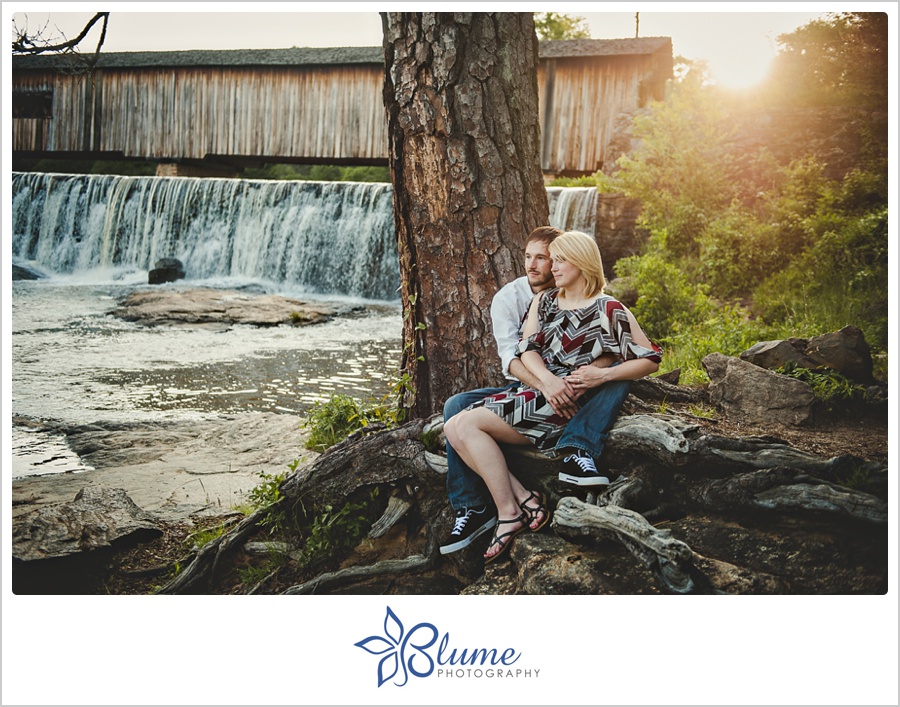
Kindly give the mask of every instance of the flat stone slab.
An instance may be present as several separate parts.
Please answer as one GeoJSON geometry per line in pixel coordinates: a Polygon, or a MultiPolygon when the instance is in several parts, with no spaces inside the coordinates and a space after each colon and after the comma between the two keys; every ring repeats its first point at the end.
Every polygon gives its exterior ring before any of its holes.
{"type": "Polygon", "coordinates": [[[119,306],[111,312],[116,317],[150,326],[196,326],[224,328],[237,324],[264,326],[288,325],[295,326],[320,323],[326,321],[338,313],[336,309],[320,302],[309,302],[277,295],[247,293],[234,290],[222,290],[210,288],[188,289],[161,288],[134,291],[119,301],[119,306]]]}
{"type": "Polygon", "coordinates": [[[307,432],[301,429],[302,416],[270,413],[245,413],[214,419],[189,422],[122,425],[100,423],[73,428],[57,427],[50,431],[64,435],[71,450],[90,470],[19,478],[12,482],[12,512],[14,526],[21,522],[21,517],[46,506],[68,502],[84,487],[96,485],[123,489],[136,505],[163,521],[173,523],[192,522],[193,518],[218,515],[248,504],[251,490],[261,483],[260,473],[276,474],[287,471],[293,460],[300,460],[301,469],[319,455],[304,448],[307,432]]]}
{"type": "Polygon", "coordinates": [[[67,557],[112,546],[119,541],[148,539],[160,535],[161,531],[154,516],[138,507],[123,489],[98,486],[85,486],[76,495],[73,501],[53,504],[35,510],[20,518],[13,524],[12,541],[12,555],[18,560],[27,562],[67,557]]]}

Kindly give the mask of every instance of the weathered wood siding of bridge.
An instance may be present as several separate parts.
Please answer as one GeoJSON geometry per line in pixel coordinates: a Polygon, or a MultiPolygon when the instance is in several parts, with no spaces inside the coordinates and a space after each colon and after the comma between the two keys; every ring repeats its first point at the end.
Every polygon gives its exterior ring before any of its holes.
{"type": "MultiPolygon", "coordinates": [[[[119,157],[160,161],[203,160],[220,163],[305,162],[372,164],[387,163],[386,125],[382,99],[383,72],[381,47],[360,48],[102,54],[92,75],[67,69],[63,57],[15,57],[13,64],[13,152],[19,155],[119,157]]],[[[580,40],[542,43],[538,75],[543,142],[542,168],[551,173],[595,172],[602,164],[616,116],[642,106],[650,97],[659,99],[672,69],[671,41],[666,37],[628,40],[580,40]]]]}

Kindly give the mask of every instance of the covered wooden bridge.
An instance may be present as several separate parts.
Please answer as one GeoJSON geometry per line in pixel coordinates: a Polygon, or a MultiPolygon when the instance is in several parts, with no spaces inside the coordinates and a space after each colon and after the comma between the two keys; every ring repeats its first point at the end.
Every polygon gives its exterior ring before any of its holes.
{"type": "MultiPolygon", "coordinates": [[[[18,56],[13,58],[13,156],[90,159],[138,159],[179,166],[166,173],[188,173],[224,167],[233,170],[265,163],[387,164],[387,130],[382,98],[383,56],[381,47],[299,48],[270,50],[103,53],[90,73],[65,56],[18,56]]],[[[616,117],[663,98],[665,82],[672,76],[672,49],[669,37],[541,42],[538,73],[543,167],[546,174],[590,174],[604,166],[616,117]]]]}

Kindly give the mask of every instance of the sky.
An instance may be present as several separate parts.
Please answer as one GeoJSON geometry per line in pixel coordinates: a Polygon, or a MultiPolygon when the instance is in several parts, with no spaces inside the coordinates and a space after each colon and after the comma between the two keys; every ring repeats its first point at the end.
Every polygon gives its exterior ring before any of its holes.
{"type": "MultiPolygon", "coordinates": [[[[206,49],[236,49],[341,46],[380,46],[382,35],[379,9],[495,9],[486,3],[395,3],[386,8],[383,3],[331,3],[112,3],[104,7],[112,12],[103,51],[152,51],[206,49]]],[[[515,10],[563,12],[585,18],[593,38],[627,38],[635,36],[637,11],[639,36],[671,36],[675,56],[707,60],[713,79],[726,88],[746,88],[762,80],[777,49],[777,35],[789,32],[828,12],[847,8],[831,3],[586,3],[516,3],[515,10]],[[608,12],[586,12],[603,6],[608,12]]],[[[56,3],[57,11],[46,12],[48,3],[8,3],[19,27],[24,26],[24,14],[31,32],[49,21],[48,30],[57,37],[56,28],[68,38],[76,37],[98,6],[81,3],[56,3]]],[[[87,48],[95,47],[98,30],[88,37],[87,48]]],[[[497,3],[495,8],[503,12],[509,4],[497,3]]]]}

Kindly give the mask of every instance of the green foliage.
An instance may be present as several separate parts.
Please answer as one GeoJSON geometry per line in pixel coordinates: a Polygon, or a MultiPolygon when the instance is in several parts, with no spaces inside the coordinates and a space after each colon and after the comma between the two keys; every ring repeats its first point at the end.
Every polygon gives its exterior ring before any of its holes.
{"type": "Polygon", "coordinates": [[[376,500],[379,493],[378,487],[374,487],[366,500],[359,502],[348,502],[338,509],[328,503],[315,516],[308,530],[305,542],[301,551],[304,565],[316,565],[356,546],[371,526],[377,509],[376,500]]]}
{"type": "Polygon", "coordinates": [[[709,420],[715,419],[717,417],[715,409],[701,404],[692,404],[688,406],[688,412],[696,417],[709,420]]]}
{"type": "Polygon", "coordinates": [[[288,471],[272,474],[260,471],[261,482],[249,492],[250,513],[263,509],[267,510],[261,519],[260,524],[268,529],[269,534],[275,536],[297,530],[297,519],[296,508],[286,508],[282,502],[284,498],[281,488],[289,473],[295,472],[301,460],[295,460],[288,465],[288,471]]]}
{"type": "Polygon", "coordinates": [[[354,166],[332,165],[303,165],[284,163],[266,164],[259,168],[248,168],[244,170],[243,177],[250,179],[294,180],[327,181],[384,182],[390,182],[390,172],[387,166],[354,166]]]}
{"type": "MultiPolygon", "coordinates": [[[[618,261],[615,274],[627,279],[635,298],[634,313],[646,332],[666,348],[661,371],[682,368],[682,382],[700,382],[706,377],[700,365],[702,357],[715,351],[734,356],[760,339],[814,336],[852,324],[861,327],[877,361],[887,349],[887,212],[888,190],[885,134],[861,120],[863,152],[856,166],[841,179],[830,177],[823,161],[812,156],[781,164],[771,152],[738,140],[743,119],[764,104],[740,103],[706,81],[703,66],[691,64],[670,87],[668,101],[654,104],[632,124],[637,149],[617,162],[615,171],[586,178],[604,192],[617,192],[641,201],[641,226],[651,234],[640,254],[618,261]]],[[[845,58],[847,67],[870,66],[878,40],[878,18],[846,13],[827,23],[848,32],[845,45],[827,50],[845,58]]],[[[813,27],[808,38],[824,28],[813,27]]]]}
{"type": "Polygon", "coordinates": [[[616,274],[620,277],[628,277],[639,295],[633,311],[648,337],[659,339],[673,331],[702,322],[708,317],[712,306],[706,294],[706,288],[698,283],[689,281],[686,273],[658,251],[619,260],[616,264],[616,274]]]}
{"type": "Polygon", "coordinates": [[[848,218],[836,224],[837,230],[828,231],[811,247],[782,271],[767,279],[756,292],[754,300],[762,316],[771,322],[781,322],[793,329],[818,334],[839,329],[848,324],[856,324],[864,333],[867,343],[876,350],[887,350],[888,314],[888,219],[887,206],[863,216],[848,218]]]}
{"type": "Polygon", "coordinates": [[[638,148],[617,161],[618,169],[604,190],[613,189],[642,201],[645,226],[667,232],[667,246],[674,254],[685,255],[696,252],[696,239],[712,215],[727,208],[738,197],[737,178],[739,165],[736,155],[730,147],[735,127],[733,117],[726,112],[724,103],[716,91],[689,76],[674,87],[667,101],[653,104],[646,115],[635,117],[634,133],[638,148]]]}
{"type": "Polygon", "coordinates": [[[367,410],[359,400],[348,395],[334,394],[326,401],[314,403],[302,425],[305,429],[309,430],[309,435],[305,443],[306,448],[316,451],[322,452],[346,438],[350,434],[363,426],[367,410]]]}
{"type": "Polygon", "coordinates": [[[598,186],[598,178],[596,174],[596,175],[572,177],[556,177],[549,181],[548,186],[569,187],[587,187],[598,186]]]}
{"type": "Polygon", "coordinates": [[[777,37],[781,50],[774,64],[772,98],[793,105],[824,105],[863,106],[887,109],[888,90],[888,15],[884,13],[845,12],[837,14],[832,13],[825,19],[814,20],[792,32],[777,37]]]}
{"type": "Polygon", "coordinates": [[[534,13],[535,30],[539,40],[557,40],[586,39],[590,38],[590,31],[585,18],[578,16],[573,16],[561,13],[548,12],[544,13],[534,13]]]}
{"type": "Polygon", "coordinates": [[[309,411],[302,425],[310,433],[304,446],[315,451],[322,452],[341,441],[354,432],[375,423],[381,423],[389,428],[397,426],[405,420],[406,414],[400,403],[405,391],[411,388],[411,378],[407,372],[391,380],[391,391],[380,400],[370,399],[366,402],[347,395],[334,394],[326,401],[316,402],[309,411]]]}
{"type": "Polygon", "coordinates": [[[218,524],[207,528],[203,528],[189,535],[185,538],[185,542],[192,547],[201,548],[213,540],[222,536],[225,532],[225,527],[223,523],[218,524]]]}
{"type": "Polygon", "coordinates": [[[834,409],[842,402],[865,397],[865,388],[854,383],[843,375],[836,371],[831,369],[813,370],[801,367],[792,362],[774,371],[777,373],[791,377],[806,383],[810,386],[816,398],[825,405],[826,409],[834,409]]]}
{"type": "Polygon", "coordinates": [[[733,205],[709,221],[697,237],[697,263],[696,272],[698,280],[706,284],[711,296],[721,299],[734,299],[752,291],[766,276],[781,265],[780,235],[776,225],[759,221],[754,215],[739,207],[733,205]]]}
{"type": "MultiPolygon", "coordinates": [[[[281,487],[287,476],[287,472],[283,472],[276,474],[271,474],[264,472],[260,472],[259,476],[262,481],[249,492],[249,499],[251,504],[254,509],[264,508],[273,505],[282,499],[281,487]]],[[[296,459],[290,466],[291,471],[295,470],[299,462],[296,459]]]]}
{"type": "Polygon", "coordinates": [[[434,452],[443,451],[439,442],[441,435],[440,431],[436,429],[431,429],[422,433],[419,438],[427,451],[434,452]]]}
{"type": "Polygon", "coordinates": [[[88,160],[16,158],[13,162],[13,171],[83,174],[104,174],[130,176],[154,176],[156,172],[156,163],[137,160],[122,160],[118,161],[104,160],[88,160]]]}
{"type": "Polygon", "coordinates": [[[708,382],[708,378],[701,360],[711,353],[721,353],[728,356],[736,356],[757,342],[775,338],[774,332],[757,320],[750,319],[744,309],[736,305],[726,305],[710,310],[706,319],[684,326],[677,326],[671,335],[659,339],[664,351],[660,372],[665,373],[672,370],[681,369],[680,381],[683,386],[708,382]]]}
{"type": "Polygon", "coordinates": [[[242,584],[251,587],[262,581],[278,568],[284,564],[285,558],[275,553],[270,553],[269,559],[261,564],[249,564],[239,569],[238,574],[242,584]]]}

